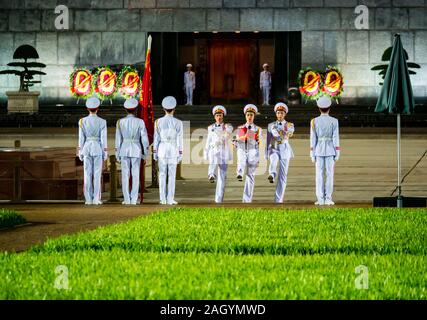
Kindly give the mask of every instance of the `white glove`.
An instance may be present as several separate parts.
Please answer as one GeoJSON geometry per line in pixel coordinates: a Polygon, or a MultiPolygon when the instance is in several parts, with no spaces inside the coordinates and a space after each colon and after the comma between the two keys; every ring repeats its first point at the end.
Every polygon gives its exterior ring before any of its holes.
{"type": "Polygon", "coordinates": [[[81,155],[79,155],[80,162],[81,160],[83,162],[84,157],[81,155]]]}
{"type": "Polygon", "coordinates": [[[181,164],[182,159],[182,155],[178,156],[177,160],[179,164],[180,162],[181,164]]]}
{"type": "Polygon", "coordinates": [[[311,157],[311,159],[312,163],[316,163],[316,158],[315,157],[311,157]]]}
{"type": "Polygon", "coordinates": [[[156,161],[158,161],[158,157],[157,153],[154,153],[153,156],[154,161],[158,162],[156,161]]]}
{"type": "Polygon", "coordinates": [[[335,155],[337,156],[334,156],[334,160],[336,163],[339,159],[339,155],[335,155]]]}

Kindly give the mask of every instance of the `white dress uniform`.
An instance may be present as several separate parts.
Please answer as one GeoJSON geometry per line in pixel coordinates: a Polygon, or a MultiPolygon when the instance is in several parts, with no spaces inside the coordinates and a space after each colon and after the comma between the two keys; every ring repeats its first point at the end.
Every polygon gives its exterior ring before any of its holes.
{"type": "MultiPolygon", "coordinates": [[[[177,164],[182,161],[183,151],[183,123],[169,114],[167,114],[161,118],[160,118],[155,121],[154,139],[153,148],[154,160],[158,161],[159,169],[159,182],[160,204],[178,204],[174,199],[175,191],[175,181],[177,164]]],[[[162,102],[163,108],[169,110],[176,108],[176,98],[168,96],[164,98],[162,102]]]]}
{"type": "MultiPolygon", "coordinates": [[[[137,203],[140,180],[140,169],[141,159],[146,159],[148,154],[149,142],[147,133],[144,121],[129,113],[127,116],[117,121],[116,128],[116,139],[115,144],[117,159],[121,164],[122,180],[122,190],[124,199],[123,204],[130,204],[134,205],[137,203]],[[132,177],[132,189],[130,194],[129,190],[130,174],[132,177]]],[[[133,98],[125,100],[124,108],[131,110],[138,107],[138,101],[133,98]]]]}
{"type": "MultiPolygon", "coordinates": [[[[192,105],[193,103],[193,92],[195,89],[196,83],[195,72],[191,71],[186,71],[184,74],[184,85],[186,96],[186,105],[192,105]]],[[[187,63],[187,67],[192,67],[192,65],[187,63]]]]}
{"type": "MultiPolygon", "coordinates": [[[[103,163],[107,158],[108,154],[107,149],[107,125],[106,121],[95,114],[90,114],[90,115],[79,120],[79,138],[78,157],[83,161],[84,167],[84,193],[86,204],[102,204],[101,199],[101,176],[103,163]]],[[[100,104],[100,100],[94,96],[86,100],[86,105],[88,109],[97,109],[100,104]]]]}
{"type": "MultiPolygon", "coordinates": [[[[215,203],[223,203],[226,178],[228,165],[228,161],[232,160],[232,154],[230,150],[230,138],[234,128],[229,124],[219,123],[214,123],[208,127],[208,134],[204,154],[204,158],[209,161],[208,175],[209,179],[217,179],[215,198],[215,203]]],[[[222,106],[215,106],[212,111],[213,115],[220,112],[226,115],[226,109],[222,106]]]]}
{"type": "MultiPolygon", "coordinates": [[[[260,74],[260,87],[262,91],[263,97],[263,105],[269,105],[270,95],[271,86],[272,82],[271,77],[271,73],[268,71],[262,71],[260,74]]],[[[264,64],[263,67],[265,66],[269,66],[266,64],[264,64]]]]}
{"type": "MultiPolygon", "coordinates": [[[[255,180],[255,172],[260,159],[259,150],[259,144],[262,139],[262,129],[253,123],[251,124],[247,123],[244,125],[239,126],[235,143],[237,150],[237,175],[242,176],[246,172],[245,183],[242,202],[247,203],[252,202],[255,180]]],[[[256,106],[252,104],[248,104],[244,109],[244,113],[251,111],[256,114],[258,110],[256,106]]]]}
{"type": "MultiPolygon", "coordinates": [[[[316,165],[316,187],[317,205],[333,205],[332,197],[333,189],[334,173],[335,161],[338,161],[340,154],[339,131],[339,124],[337,119],[326,114],[323,114],[311,120],[310,139],[310,155],[313,161],[316,165]]],[[[330,107],[331,103],[330,99],[326,97],[321,97],[317,103],[321,109],[330,107]]]]}
{"type": "MultiPolygon", "coordinates": [[[[275,203],[283,203],[287,182],[287,176],[290,159],[294,157],[293,151],[289,142],[289,138],[294,134],[294,125],[291,123],[284,120],[282,122],[276,121],[269,124],[267,132],[266,157],[270,162],[269,167],[269,174],[275,181],[278,177],[275,195],[275,203]],[[277,173],[277,165],[280,164],[279,173],[277,173]]],[[[275,112],[282,110],[288,113],[288,107],[283,103],[276,103],[274,110],[275,112]]]]}

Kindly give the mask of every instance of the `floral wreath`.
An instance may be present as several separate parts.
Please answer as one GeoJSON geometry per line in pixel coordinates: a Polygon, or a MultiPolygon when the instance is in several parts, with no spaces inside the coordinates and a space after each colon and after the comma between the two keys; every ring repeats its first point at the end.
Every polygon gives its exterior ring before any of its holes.
{"type": "Polygon", "coordinates": [[[337,100],[341,95],[343,91],[343,84],[344,84],[342,75],[338,68],[330,66],[328,66],[323,76],[324,78],[324,84],[322,90],[323,93],[328,96],[332,99],[337,100]]]}
{"type": "Polygon", "coordinates": [[[118,85],[120,94],[127,99],[136,97],[139,93],[141,84],[140,79],[138,72],[134,67],[130,66],[124,66],[120,72],[118,76],[118,85]]]}
{"type": "Polygon", "coordinates": [[[298,77],[299,91],[303,97],[307,100],[316,100],[322,94],[321,90],[322,82],[322,77],[318,72],[311,68],[307,68],[300,71],[298,77]]]}
{"type": "Polygon", "coordinates": [[[91,96],[93,91],[92,83],[92,75],[90,71],[86,69],[81,68],[77,68],[69,75],[69,87],[71,95],[76,98],[81,98],[86,99],[91,96]]]}
{"type": "Polygon", "coordinates": [[[117,92],[117,77],[115,72],[107,66],[97,68],[93,76],[93,80],[92,85],[94,91],[98,96],[101,100],[110,99],[114,98],[117,92]]]}

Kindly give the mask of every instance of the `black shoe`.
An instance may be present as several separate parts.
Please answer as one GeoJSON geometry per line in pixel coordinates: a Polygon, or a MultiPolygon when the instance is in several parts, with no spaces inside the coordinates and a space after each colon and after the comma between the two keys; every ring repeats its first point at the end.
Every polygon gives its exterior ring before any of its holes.
{"type": "Polygon", "coordinates": [[[237,175],[237,177],[236,177],[238,181],[242,181],[243,179],[241,175],[237,175]]]}
{"type": "Polygon", "coordinates": [[[209,179],[210,183],[214,183],[215,181],[215,177],[214,176],[210,176],[209,179]]]}
{"type": "Polygon", "coordinates": [[[269,174],[268,179],[270,183],[274,183],[274,178],[271,174],[270,176],[269,174]]]}

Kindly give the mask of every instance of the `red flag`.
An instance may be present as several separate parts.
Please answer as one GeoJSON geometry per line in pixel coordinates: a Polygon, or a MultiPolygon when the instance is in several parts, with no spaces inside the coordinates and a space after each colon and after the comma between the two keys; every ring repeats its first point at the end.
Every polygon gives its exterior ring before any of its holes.
{"type": "Polygon", "coordinates": [[[152,100],[152,90],[151,67],[150,63],[151,49],[151,35],[148,38],[148,45],[146,55],[145,66],[142,84],[141,89],[138,113],[138,117],[144,121],[146,127],[150,145],[151,145],[153,141],[154,129],[154,116],[152,100]]]}
{"type": "MultiPolygon", "coordinates": [[[[154,116],[152,98],[152,90],[151,67],[150,63],[151,49],[151,43],[152,39],[149,35],[148,42],[145,64],[143,79],[141,89],[138,112],[137,111],[137,116],[144,121],[146,128],[150,146],[153,142],[154,128],[154,116]]],[[[145,186],[145,164],[142,164],[140,172],[140,193],[141,203],[143,203],[144,197],[143,197],[145,186]]]]}

